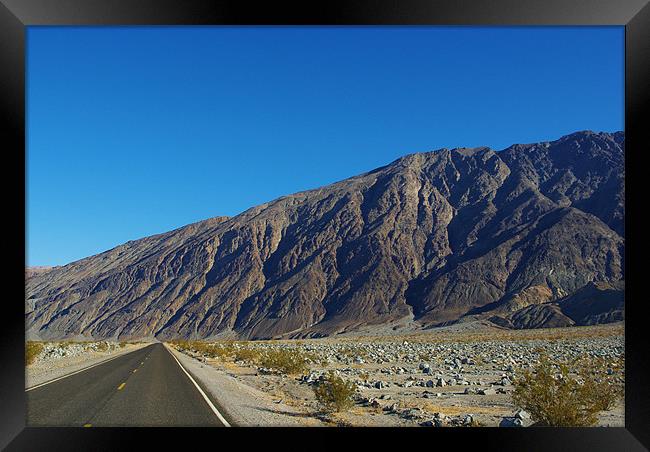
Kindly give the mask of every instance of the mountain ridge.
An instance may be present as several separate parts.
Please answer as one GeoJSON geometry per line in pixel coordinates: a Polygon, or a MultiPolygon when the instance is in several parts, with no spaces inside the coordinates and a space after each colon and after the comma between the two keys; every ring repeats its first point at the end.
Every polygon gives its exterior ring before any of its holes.
{"type": "Polygon", "coordinates": [[[367,325],[404,321],[423,327],[456,321],[487,305],[507,304],[514,295],[535,286],[547,287],[546,301],[562,298],[593,281],[615,282],[623,280],[624,225],[624,134],[582,131],[548,142],[511,146],[498,152],[486,147],[445,149],[405,155],[382,167],[322,187],[288,195],[248,209],[232,217],[216,217],[136,240],[27,279],[27,332],[39,337],[64,337],[82,335],[97,337],[209,337],[228,336],[250,338],[329,335],[367,325]],[[568,249],[558,249],[563,242],[569,243],[568,249]],[[565,262],[567,252],[574,262],[565,262]]]}

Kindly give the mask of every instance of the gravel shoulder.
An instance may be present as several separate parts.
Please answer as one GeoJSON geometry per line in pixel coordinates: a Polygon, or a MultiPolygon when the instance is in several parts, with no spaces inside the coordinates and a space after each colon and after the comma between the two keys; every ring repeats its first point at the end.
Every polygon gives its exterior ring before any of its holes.
{"type": "Polygon", "coordinates": [[[199,381],[203,388],[209,392],[212,398],[224,412],[224,416],[235,426],[316,426],[326,425],[326,423],[314,417],[310,411],[284,403],[273,393],[262,391],[245,383],[235,374],[229,374],[210,365],[180,352],[165,344],[192,376],[199,381]]]}
{"type": "Polygon", "coordinates": [[[25,388],[28,389],[32,387],[70,374],[108,360],[134,351],[149,345],[148,343],[141,343],[137,344],[126,344],[123,348],[117,349],[111,349],[103,352],[99,351],[89,350],[82,354],[71,356],[64,356],[51,359],[40,360],[31,365],[26,366],[25,377],[25,388]]]}

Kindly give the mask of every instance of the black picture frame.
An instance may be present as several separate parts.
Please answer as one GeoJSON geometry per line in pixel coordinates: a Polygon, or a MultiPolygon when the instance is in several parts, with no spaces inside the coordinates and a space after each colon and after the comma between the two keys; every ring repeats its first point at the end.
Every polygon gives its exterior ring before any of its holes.
{"type": "MultiPolygon", "coordinates": [[[[650,7],[647,0],[404,0],[400,1],[380,0],[301,2],[295,3],[190,0],[0,0],[0,104],[2,113],[4,176],[2,180],[5,205],[4,222],[11,227],[5,234],[5,262],[9,263],[4,273],[5,296],[2,301],[0,412],[0,447],[9,450],[122,450],[142,440],[151,448],[173,442],[179,435],[225,447],[225,435],[249,447],[253,441],[268,445],[274,441],[269,430],[259,435],[242,434],[240,429],[119,429],[25,428],[24,355],[24,306],[20,299],[24,294],[25,246],[19,239],[25,237],[25,27],[40,25],[448,25],[625,25],[626,236],[634,246],[626,246],[626,320],[625,324],[626,362],[625,428],[523,429],[404,429],[390,432],[405,441],[404,446],[414,448],[414,440],[428,447],[441,447],[441,441],[452,441],[456,450],[470,441],[480,443],[481,449],[517,450],[646,450],[650,443],[648,407],[648,366],[645,355],[647,337],[644,330],[643,297],[635,297],[640,270],[633,263],[641,253],[636,232],[641,211],[637,206],[643,195],[634,189],[642,187],[640,158],[648,143],[648,126],[642,123],[650,104],[650,7]]],[[[310,429],[308,442],[315,445],[327,436],[363,432],[367,438],[369,429],[310,429]]],[[[281,430],[286,447],[295,448],[294,434],[303,429],[281,430]]],[[[372,438],[384,437],[372,432],[372,438]]]]}

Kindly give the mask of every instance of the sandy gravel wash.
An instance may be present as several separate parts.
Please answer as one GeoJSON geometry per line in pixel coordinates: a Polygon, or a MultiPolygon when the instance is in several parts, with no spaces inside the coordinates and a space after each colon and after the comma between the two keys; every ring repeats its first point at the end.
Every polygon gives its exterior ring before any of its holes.
{"type": "Polygon", "coordinates": [[[90,351],[81,355],[73,356],[67,356],[52,360],[43,361],[32,364],[26,367],[25,376],[25,388],[28,389],[32,387],[73,373],[100,363],[107,360],[129,353],[149,345],[148,343],[142,343],[138,344],[128,344],[121,349],[104,352],[90,351]]]}
{"type": "Polygon", "coordinates": [[[209,392],[212,399],[218,404],[218,408],[227,419],[234,426],[326,426],[323,422],[310,416],[298,408],[281,403],[271,395],[250,386],[225,373],[176,350],[167,344],[164,345],[173,353],[189,373],[209,392]]]}

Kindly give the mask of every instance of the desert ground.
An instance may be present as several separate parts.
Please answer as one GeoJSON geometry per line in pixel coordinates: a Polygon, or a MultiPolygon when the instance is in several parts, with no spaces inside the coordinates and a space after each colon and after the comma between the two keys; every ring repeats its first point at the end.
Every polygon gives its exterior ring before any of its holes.
{"type": "MultiPolygon", "coordinates": [[[[534,424],[526,412],[520,411],[512,402],[513,383],[524,371],[532,369],[538,362],[541,353],[545,353],[553,360],[578,363],[580,358],[603,363],[608,376],[621,385],[625,382],[623,324],[612,325],[532,330],[502,330],[481,325],[473,328],[462,326],[443,328],[406,336],[376,336],[333,338],[295,341],[211,342],[180,341],[172,344],[177,350],[266,395],[275,405],[278,414],[287,414],[285,406],[291,407],[291,415],[307,425],[380,426],[528,426],[534,424]],[[350,409],[339,413],[323,413],[317,402],[312,388],[329,370],[356,385],[355,403],[350,409]],[[270,350],[284,350],[307,356],[306,369],[293,375],[262,366],[259,357],[270,350]]],[[[613,408],[599,415],[598,426],[624,426],[624,407],[622,398],[613,408]]]]}

